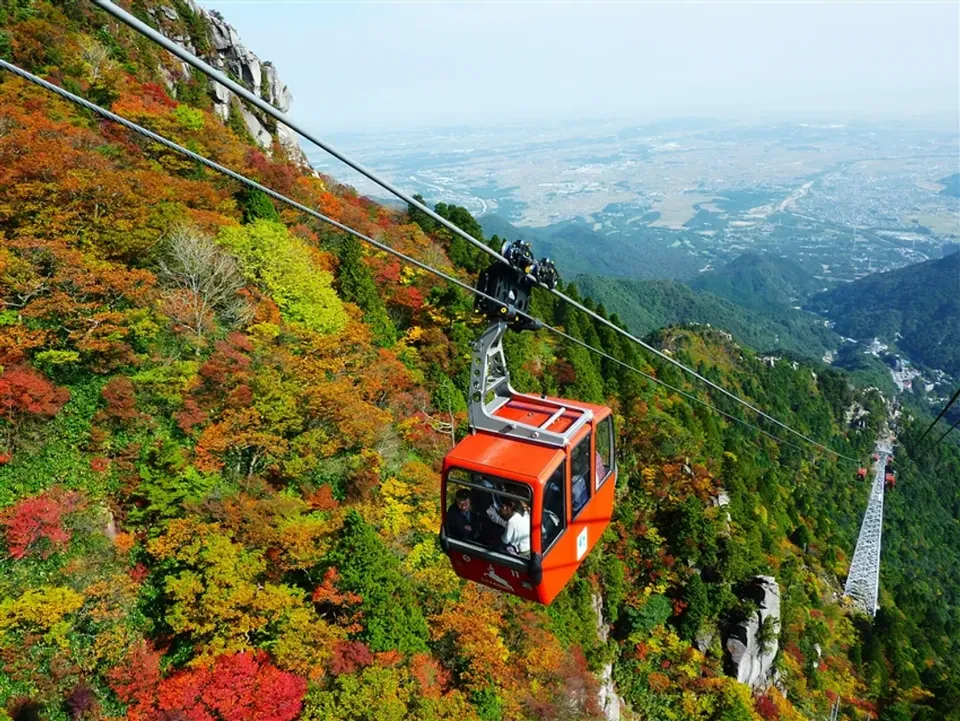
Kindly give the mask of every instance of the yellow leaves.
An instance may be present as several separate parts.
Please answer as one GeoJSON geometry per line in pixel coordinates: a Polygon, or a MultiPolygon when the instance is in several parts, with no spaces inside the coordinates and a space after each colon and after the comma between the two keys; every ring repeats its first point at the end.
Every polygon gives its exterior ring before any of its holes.
{"type": "Polygon", "coordinates": [[[248,334],[255,340],[265,344],[268,344],[277,338],[281,332],[279,326],[272,323],[265,322],[252,325],[247,330],[248,334]]]}
{"type": "Polygon", "coordinates": [[[404,557],[401,568],[403,572],[410,575],[414,580],[416,585],[423,590],[426,596],[434,598],[445,598],[453,595],[462,584],[452,569],[447,558],[439,549],[435,541],[435,537],[431,535],[419,543],[404,557]]]}
{"type": "Polygon", "coordinates": [[[83,596],[69,588],[48,586],[42,586],[28,590],[17,599],[10,598],[0,601],[0,634],[15,628],[24,629],[37,628],[47,631],[54,629],[68,615],[80,609],[84,601],[83,596]]]}
{"type": "MultiPolygon", "coordinates": [[[[198,655],[191,663],[202,664],[219,654],[240,651],[250,647],[254,636],[268,636],[267,643],[283,668],[308,676],[317,676],[335,641],[343,637],[343,631],[327,625],[306,602],[302,591],[283,584],[268,582],[268,563],[260,551],[251,551],[231,539],[223,525],[178,518],[170,523],[166,533],[148,544],[150,553],[161,560],[176,562],[183,569],[166,577],[165,587],[168,603],[166,621],[175,632],[190,635],[197,647],[198,655]]],[[[340,524],[339,518],[328,519],[319,514],[300,514],[300,506],[267,509],[248,503],[236,508],[227,507],[228,519],[248,523],[240,527],[259,546],[269,546],[270,570],[290,570],[312,567],[321,559],[340,524]],[[282,516],[276,525],[259,512],[271,511],[282,516]],[[259,528],[258,521],[269,524],[269,528],[259,528]]]]}
{"type": "Polygon", "coordinates": [[[278,666],[312,680],[316,680],[323,675],[325,663],[331,655],[336,642],[346,637],[346,630],[330,624],[318,616],[312,609],[305,606],[300,606],[289,610],[281,623],[277,639],[270,645],[270,650],[278,666]]]}
{"type": "Polygon", "coordinates": [[[148,550],[152,555],[161,560],[168,560],[175,557],[179,560],[188,561],[195,560],[201,549],[203,536],[221,531],[219,524],[204,523],[192,518],[185,518],[172,520],[163,535],[151,541],[148,545],[148,550]]]}
{"type": "Polygon", "coordinates": [[[412,326],[406,333],[403,339],[403,342],[408,343],[415,343],[422,339],[424,335],[424,329],[419,326],[412,326]]]}
{"type": "Polygon", "coordinates": [[[404,265],[401,270],[400,275],[400,284],[407,286],[413,283],[416,278],[424,272],[410,265],[404,265]]]}
{"type": "Polygon", "coordinates": [[[286,570],[305,569],[316,565],[326,553],[333,541],[333,533],[340,525],[339,520],[324,519],[316,515],[310,515],[288,520],[280,524],[278,542],[281,549],[281,566],[286,570]]]}
{"type": "Polygon", "coordinates": [[[658,470],[653,467],[647,466],[642,469],[641,474],[646,481],[651,482],[656,478],[658,474],[658,470]]]}
{"type": "Polygon", "coordinates": [[[411,495],[410,487],[392,476],[381,484],[380,493],[381,497],[379,527],[390,536],[397,536],[409,530],[411,526],[411,515],[416,507],[407,502],[411,495]]]}

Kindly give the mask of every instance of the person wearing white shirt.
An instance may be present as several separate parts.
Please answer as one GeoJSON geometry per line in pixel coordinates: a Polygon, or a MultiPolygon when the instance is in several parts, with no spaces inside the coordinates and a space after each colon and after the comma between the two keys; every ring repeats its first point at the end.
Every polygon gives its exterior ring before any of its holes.
{"type": "Polygon", "coordinates": [[[501,503],[500,514],[506,521],[506,526],[501,539],[508,553],[515,555],[528,555],[530,551],[530,520],[526,505],[523,501],[512,499],[504,499],[501,503]]]}

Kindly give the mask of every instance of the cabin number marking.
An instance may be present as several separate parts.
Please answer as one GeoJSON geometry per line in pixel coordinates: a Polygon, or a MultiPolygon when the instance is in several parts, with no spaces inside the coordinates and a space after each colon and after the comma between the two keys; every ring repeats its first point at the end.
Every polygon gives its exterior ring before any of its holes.
{"type": "Polygon", "coordinates": [[[583,558],[587,550],[588,544],[588,528],[584,527],[577,537],[577,559],[578,561],[583,558]]]}

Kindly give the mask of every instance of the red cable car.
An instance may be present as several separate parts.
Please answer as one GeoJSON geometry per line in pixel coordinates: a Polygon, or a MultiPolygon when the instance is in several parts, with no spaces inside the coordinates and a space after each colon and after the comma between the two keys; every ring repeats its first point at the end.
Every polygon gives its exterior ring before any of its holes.
{"type": "Polygon", "coordinates": [[[481,275],[477,288],[499,301],[478,298],[476,309],[494,319],[474,346],[469,404],[470,432],[444,459],[441,498],[444,511],[440,542],[458,576],[539,603],[549,604],[566,585],[611,521],[617,473],[611,409],[592,404],[518,393],[511,386],[501,341],[507,329],[524,330],[537,327],[519,314],[527,313],[532,284],[525,274],[532,273],[548,286],[557,280],[549,260],[534,265],[528,245],[522,243],[506,245],[503,253],[513,265],[497,263],[481,275]]]}
{"type": "Polygon", "coordinates": [[[867,474],[867,469],[864,467],[859,467],[857,471],[857,475],[858,479],[862,480],[866,478],[867,474]]]}
{"type": "Polygon", "coordinates": [[[894,469],[891,464],[892,457],[888,457],[885,467],[885,483],[887,488],[889,489],[894,487],[896,483],[896,474],[894,469]]]}

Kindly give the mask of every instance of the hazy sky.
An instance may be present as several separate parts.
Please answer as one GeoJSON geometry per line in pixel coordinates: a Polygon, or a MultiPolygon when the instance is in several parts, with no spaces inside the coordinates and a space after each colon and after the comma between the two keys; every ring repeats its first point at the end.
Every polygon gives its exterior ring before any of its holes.
{"type": "Polygon", "coordinates": [[[601,4],[520,3],[424,4],[309,3],[200,0],[203,6],[220,10],[260,59],[273,61],[294,96],[293,117],[324,131],[593,118],[644,119],[683,115],[754,117],[772,115],[843,118],[853,115],[957,115],[960,96],[960,3],[834,4],[795,3],[601,4]]]}

